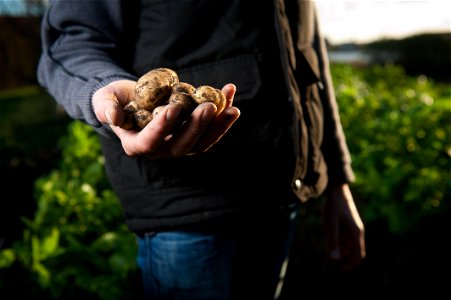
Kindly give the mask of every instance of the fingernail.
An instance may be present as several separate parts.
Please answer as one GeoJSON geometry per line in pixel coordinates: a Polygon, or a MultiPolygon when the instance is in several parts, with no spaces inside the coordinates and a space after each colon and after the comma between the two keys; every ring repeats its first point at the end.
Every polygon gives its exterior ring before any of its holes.
{"type": "Polygon", "coordinates": [[[237,111],[232,111],[230,110],[226,111],[226,113],[229,119],[234,119],[232,118],[236,119],[241,116],[241,111],[238,109],[235,110],[237,111]]]}
{"type": "Polygon", "coordinates": [[[166,117],[165,115],[167,121],[171,121],[177,119],[180,114],[181,110],[176,105],[175,107],[169,108],[166,113],[166,117]]]}
{"type": "Polygon", "coordinates": [[[107,109],[109,108],[105,109],[104,113],[106,120],[107,118],[108,124],[113,125],[113,121],[111,115],[111,109],[107,109]]]}

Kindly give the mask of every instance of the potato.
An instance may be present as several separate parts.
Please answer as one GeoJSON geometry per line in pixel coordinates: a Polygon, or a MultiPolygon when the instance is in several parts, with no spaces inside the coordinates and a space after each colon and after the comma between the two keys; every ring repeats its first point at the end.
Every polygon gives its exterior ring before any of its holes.
{"type": "Polygon", "coordinates": [[[202,85],[204,86],[199,86],[195,91],[193,97],[197,104],[200,104],[204,102],[211,102],[215,104],[217,108],[217,112],[216,113],[217,115],[221,113],[224,109],[225,108],[226,100],[224,93],[220,90],[207,85],[202,85]]]}
{"type": "Polygon", "coordinates": [[[196,88],[190,84],[185,82],[180,82],[177,73],[169,68],[157,68],[150,71],[139,78],[135,86],[133,100],[124,107],[125,118],[121,127],[125,129],[141,129],[145,127],[162,108],[171,103],[179,106],[182,110],[180,123],[187,119],[196,106],[207,101],[216,105],[217,109],[217,114],[221,113],[225,107],[226,101],[224,93],[220,90],[207,85],[203,85],[196,88]]]}
{"type": "Polygon", "coordinates": [[[195,108],[197,104],[196,103],[193,98],[193,93],[195,92],[195,88],[191,85],[183,82],[178,82],[180,83],[175,84],[172,90],[172,93],[170,97],[168,102],[172,104],[178,105],[181,109],[183,117],[187,117],[195,108]]]}
{"type": "Polygon", "coordinates": [[[173,86],[179,81],[177,74],[172,70],[165,68],[158,68],[150,71],[138,79],[134,91],[134,99],[137,104],[141,108],[151,111],[156,107],[166,102],[171,94],[173,86]]]}

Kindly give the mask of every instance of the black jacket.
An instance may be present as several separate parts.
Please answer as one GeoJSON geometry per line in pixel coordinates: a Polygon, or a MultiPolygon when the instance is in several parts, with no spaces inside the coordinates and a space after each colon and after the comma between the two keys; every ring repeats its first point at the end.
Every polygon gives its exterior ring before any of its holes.
{"type": "Polygon", "coordinates": [[[100,134],[109,178],[122,203],[126,219],[131,230],[142,231],[177,227],[234,215],[242,211],[261,210],[269,211],[293,200],[293,193],[302,201],[319,196],[329,183],[349,182],[353,180],[350,159],[340,121],[330,76],[325,45],[319,30],[313,1],[267,1],[256,6],[254,1],[159,1],[143,0],[137,5],[135,1],[99,0],[90,2],[53,1],[43,21],[43,52],[38,72],[40,82],[66,109],[71,116],[91,124],[100,134]],[[168,67],[176,70],[182,80],[196,85],[207,84],[218,87],[230,82],[237,84],[235,103],[242,112],[241,117],[223,139],[205,154],[176,159],[149,160],[143,157],[127,157],[118,140],[106,126],[99,124],[93,113],[90,102],[93,93],[102,86],[117,79],[135,79],[155,67],[168,67]]]}

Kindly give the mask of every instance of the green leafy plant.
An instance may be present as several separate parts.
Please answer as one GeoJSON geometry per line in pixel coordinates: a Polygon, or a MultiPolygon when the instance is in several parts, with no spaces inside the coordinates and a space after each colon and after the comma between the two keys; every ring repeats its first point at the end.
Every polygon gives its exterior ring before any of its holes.
{"type": "Polygon", "coordinates": [[[386,219],[392,232],[402,233],[409,229],[423,217],[449,209],[451,194],[451,139],[449,134],[451,130],[451,86],[446,84],[438,84],[424,76],[413,77],[407,76],[401,67],[392,65],[383,66],[373,66],[363,69],[356,68],[349,65],[334,64],[332,68],[333,76],[343,122],[357,177],[355,190],[365,218],[368,222],[377,219],[386,219]]]}
{"type": "MultiPolygon", "coordinates": [[[[451,123],[451,85],[436,83],[424,76],[415,77],[407,76],[402,68],[395,66],[356,68],[349,65],[332,64],[332,72],[343,123],[352,157],[357,179],[353,186],[354,195],[366,222],[384,220],[392,233],[400,234],[410,231],[425,218],[449,210],[451,195],[451,123]]],[[[61,140],[62,158],[58,167],[35,182],[35,196],[37,207],[34,218],[23,218],[26,225],[22,240],[18,240],[9,248],[0,251],[0,291],[11,290],[15,295],[43,299],[77,299],[84,297],[91,299],[136,299],[141,290],[135,260],[137,248],[134,235],[127,230],[118,201],[107,180],[104,169],[104,161],[97,136],[91,127],[77,121],[70,123],[68,134],[61,140]]],[[[308,226],[320,227],[321,221],[310,214],[304,220],[308,226]]],[[[306,203],[315,209],[318,202],[306,203]]],[[[309,243],[318,242],[316,234],[309,243]]]]}
{"type": "Polygon", "coordinates": [[[6,269],[11,269],[25,276],[31,288],[25,291],[31,295],[46,295],[52,299],[73,299],[88,295],[90,299],[133,299],[137,292],[129,289],[135,283],[137,270],[134,260],[137,248],[135,237],[126,228],[118,200],[110,188],[104,172],[104,161],[97,136],[91,128],[80,122],[76,121],[70,124],[69,133],[61,140],[63,151],[60,166],[49,174],[38,179],[35,184],[36,198],[38,205],[33,219],[24,219],[26,226],[23,235],[23,240],[15,242],[10,249],[5,249],[0,252],[0,269],[6,276],[1,276],[0,287],[5,289],[9,282],[6,269]]]}

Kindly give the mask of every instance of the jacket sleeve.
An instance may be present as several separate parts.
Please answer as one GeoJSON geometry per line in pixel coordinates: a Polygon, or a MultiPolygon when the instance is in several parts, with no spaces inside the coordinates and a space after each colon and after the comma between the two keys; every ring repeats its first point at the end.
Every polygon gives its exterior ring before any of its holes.
{"type": "Polygon", "coordinates": [[[314,46],[318,56],[320,72],[320,95],[323,106],[324,114],[324,132],[322,149],[328,168],[329,185],[354,182],[355,178],[351,165],[351,158],[342,126],[339,113],[339,108],[336,100],[334,88],[331,75],[327,50],[325,41],[320,30],[320,26],[315,13],[315,23],[314,46]]]}
{"type": "Polygon", "coordinates": [[[51,1],[42,21],[41,33],[42,41],[42,54],[38,65],[37,74],[39,84],[48,91],[56,101],[62,105],[70,117],[83,121],[92,126],[100,133],[108,135],[112,132],[97,120],[91,105],[91,97],[97,89],[113,81],[123,79],[137,79],[133,75],[126,71],[127,61],[124,60],[130,56],[124,48],[124,19],[121,0],[91,0],[85,1],[56,0],[51,1]]]}

